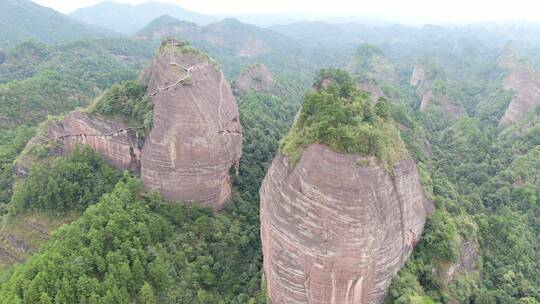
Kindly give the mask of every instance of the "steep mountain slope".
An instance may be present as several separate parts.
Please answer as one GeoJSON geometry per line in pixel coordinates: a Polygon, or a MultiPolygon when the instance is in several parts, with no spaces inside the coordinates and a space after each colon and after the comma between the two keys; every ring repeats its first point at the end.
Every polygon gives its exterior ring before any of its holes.
{"type": "Polygon", "coordinates": [[[49,46],[34,42],[26,42],[11,48],[6,49],[6,59],[0,66],[0,110],[3,114],[0,123],[5,128],[10,128],[19,124],[29,124],[34,125],[44,120],[47,115],[55,115],[62,114],[77,107],[89,104],[95,96],[114,83],[135,77],[137,72],[151,57],[153,47],[139,42],[119,39],[86,40],[58,46],[49,46]]]}
{"type": "Polygon", "coordinates": [[[383,303],[393,276],[404,264],[422,233],[427,213],[431,208],[423,193],[414,163],[404,148],[397,130],[382,109],[384,102],[380,102],[375,110],[377,116],[361,120],[372,108],[371,103],[361,96],[347,73],[330,71],[322,73],[317,82],[320,91],[309,94],[292,129],[285,139],[266,176],[261,189],[261,234],[264,258],[264,270],[269,298],[274,303],[383,303]],[[372,150],[363,150],[365,146],[356,142],[378,142],[372,150]],[[373,134],[366,130],[371,127],[373,134]]]}
{"type": "Polygon", "coordinates": [[[176,5],[156,2],[149,2],[138,5],[134,5],[105,1],[93,6],[79,9],[69,14],[69,16],[87,23],[91,24],[129,35],[133,34],[145,27],[149,22],[156,18],[166,14],[178,19],[203,25],[216,21],[216,18],[187,10],[176,5]]]}
{"type": "Polygon", "coordinates": [[[149,40],[162,39],[164,35],[172,35],[178,38],[184,39],[194,43],[202,43],[208,47],[220,48],[222,52],[231,52],[236,56],[250,58],[257,57],[294,43],[290,39],[286,37],[269,30],[246,24],[240,22],[235,19],[225,19],[219,22],[200,27],[180,21],[173,22],[175,20],[167,16],[163,16],[152,22],[145,28],[140,31],[136,36],[140,39],[149,40]]]}
{"type": "Polygon", "coordinates": [[[3,0],[0,4],[0,46],[6,46],[29,39],[33,39],[47,43],[56,43],[69,42],[84,38],[96,38],[116,35],[106,30],[92,26],[70,18],[55,11],[49,8],[43,7],[29,0],[3,0]]]}

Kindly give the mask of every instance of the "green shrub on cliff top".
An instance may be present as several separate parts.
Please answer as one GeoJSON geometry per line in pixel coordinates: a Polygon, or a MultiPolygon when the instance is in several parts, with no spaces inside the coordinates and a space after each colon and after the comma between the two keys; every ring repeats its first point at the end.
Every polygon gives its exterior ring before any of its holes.
{"type": "Polygon", "coordinates": [[[136,81],[127,81],[119,85],[114,85],[108,90],[91,105],[89,109],[90,112],[114,118],[135,127],[141,128],[145,134],[151,129],[153,121],[153,105],[145,94],[147,88],[136,81]]]}
{"type": "Polygon", "coordinates": [[[341,70],[322,70],[316,79],[314,86],[317,90],[307,94],[295,124],[289,133],[283,140],[281,144],[281,151],[290,157],[292,162],[296,163],[299,159],[303,149],[314,143],[318,143],[326,145],[336,152],[345,153],[355,153],[364,156],[376,156],[386,168],[390,167],[403,156],[405,148],[395,124],[389,117],[388,102],[383,99],[373,107],[366,93],[360,91],[348,73],[341,70]]]}

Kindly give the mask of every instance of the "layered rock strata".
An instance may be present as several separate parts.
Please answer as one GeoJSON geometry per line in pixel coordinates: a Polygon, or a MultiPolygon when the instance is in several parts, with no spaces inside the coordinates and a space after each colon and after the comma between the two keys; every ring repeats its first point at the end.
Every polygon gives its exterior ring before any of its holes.
{"type": "MultiPolygon", "coordinates": [[[[53,140],[60,143],[60,154],[70,153],[77,144],[87,144],[104,157],[107,162],[117,168],[139,172],[145,188],[158,191],[165,199],[189,204],[195,202],[219,210],[223,208],[231,193],[230,169],[238,166],[242,151],[242,133],[237,106],[230,87],[221,70],[204,55],[180,42],[170,41],[160,49],[159,54],[146,71],[141,79],[148,81],[147,94],[154,106],[153,127],[143,140],[138,135],[138,130],[116,121],[112,118],[99,116],[80,111],[70,112],[63,121],[52,123],[47,130],[47,140],[53,140]]],[[[18,171],[24,172],[24,166],[18,166],[18,171]]]]}
{"type": "Polygon", "coordinates": [[[337,153],[322,145],[313,144],[304,150],[300,161],[293,168],[288,157],[278,152],[261,187],[261,234],[264,257],[264,272],[269,296],[273,304],[315,303],[358,304],[383,302],[392,278],[403,265],[421,236],[430,204],[426,199],[418,178],[414,161],[408,155],[395,165],[392,172],[387,172],[372,158],[337,153]]]}
{"type": "Polygon", "coordinates": [[[62,143],[63,154],[71,153],[76,145],[81,144],[88,144],[97,152],[111,165],[117,168],[129,170],[135,172],[140,171],[140,153],[143,142],[138,136],[136,128],[132,128],[122,123],[80,111],[75,111],[68,114],[62,122],[52,123],[49,127],[47,137],[62,143]]]}
{"type": "Polygon", "coordinates": [[[185,203],[197,202],[220,210],[231,194],[229,171],[231,167],[238,165],[242,150],[242,134],[237,107],[231,88],[222,72],[204,56],[196,52],[185,52],[181,55],[176,48],[164,48],[148,69],[148,93],[154,106],[154,125],[147,138],[141,153],[141,177],[146,188],[159,191],[165,199],[181,201],[185,203]]]}

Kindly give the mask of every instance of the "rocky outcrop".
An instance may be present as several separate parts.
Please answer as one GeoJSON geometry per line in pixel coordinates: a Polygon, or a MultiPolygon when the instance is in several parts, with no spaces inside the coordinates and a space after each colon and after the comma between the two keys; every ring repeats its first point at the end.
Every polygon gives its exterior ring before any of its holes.
{"type": "Polygon", "coordinates": [[[421,99],[420,110],[424,111],[431,105],[437,106],[446,116],[452,120],[456,120],[465,114],[465,110],[459,101],[455,100],[446,92],[442,92],[434,88],[433,80],[429,79],[423,67],[418,65],[415,66],[410,79],[410,85],[416,87],[416,93],[421,99]]]}
{"type": "MultiPolygon", "coordinates": [[[[58,154],[69,154],[77,144],[87,144],[104,157],[109,164],[117,168],[140,172],[143,185],[150,190],[157,190],[165,199],[189,204],[195,202],[219,210],[223,208],[231,193],[230,169],[238,166],[242,151],[242,133],[237,106],[230,87],[222,72],[208,57],[187,45],[176,41],[171,41],[161,47],[159,54],[141,78],[148,82],[146,95],[154,105],[153,126],[149,133],[141,137],[138,132],[141,128],[132,127],[117,121],[112,117],[104,117],[81,111],[70,112],[62,121],[50,123],[47,128],[45,139],[35,140],[33,144],[53,141],[60,144],[58,154]]],[[[15,169],[22,175],[28,172],[26,163],[22,156],[15,169]]]]}
{"type": "Polygon", "coordinates": [[[426,218],[431,206],[425,197],[417,175],[415,164],[408,155],[394,166],[392,172],[386,171],[372,158],[337,153],[322,145],[313,144],[304,150],[300,160],[293,169],[288,157],[278,153],[269,170],[261,188],[261,234],[264,257],[264,272],[269,296],[273,304],[316,303],[382,303],[393,276],[404,264],[422,233],[426,218]]]}
{"type": "Polygon", "coordinates": [[[62,122],[53,123],[49,126],[47,137],[58,142],[62,143],[63,154],[70,153],[78,144],[88,144],[96,151],[111,165],[117,168],[138,172],[140,168],[140,153],[143,142],[137,135],[136,129],[119,122],[80,111],[75,111],[68,114],[62,122]]]}
{"type": "Polygon", "coordinates": [[[230,168],[238,165],[242,149],[242,131],[235,99],[222,71],[209,61],[207,57],[195,51],[184,50],[183,52],[173,47],[164,47],[147,71],[148,85],[148,93],[154,106],[154,125],[147,137],[141,155],[141,177],[146,188],[159,191],[165,199],[181,201],[185,203],[197,202],[220,210],[231,194],[231,185],[229,173],[230,168]]]}
{"type": "Polygon", "coordinates": [[[503,116],[500,121],[500,126],[506,126],[521,120],[526,114],[540,106],[540,77],[532,68],[525,65],[509,65],[506,66],[511,68],[510,73],[503,82],[503,90],[510,90],[515,93],[503,116]]]}
{"type": "Polygon", "coordinates": [[[441,284],[446,286],[455,280],[460,275],[465,274],[469,274],[477,270],[476,263],[479,252],[479,246],[475,238],[468,240],[460,240],[460,246],[459,257],[457,261],[452,263],[443,263],[442,265],[432,266],[432,274],[438,279],[441,284]]]}
{"type": "Polygon", "coordinates": [[[239,93],[244,93],[250,91],[262,91],[264,92],[269,91],[273,88],[274,82],[274,78],[271,72],[266,65],[262,64],[257,64],[248,67],[241,73],[236,81],[236,88],[239,93]]]}
{"type": "Polygon", "coordinates": [[[422,82],[426,80],[425,72],[423,68],[420,66],[416,65],[413,70],[410,80],[410,85],[415,87],[419,85],[422,82]]]}

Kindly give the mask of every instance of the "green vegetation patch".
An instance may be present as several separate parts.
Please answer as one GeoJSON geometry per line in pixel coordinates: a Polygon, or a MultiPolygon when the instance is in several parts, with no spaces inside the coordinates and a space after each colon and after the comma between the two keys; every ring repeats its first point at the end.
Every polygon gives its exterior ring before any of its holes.
{"type": "Polygon", "coordinates": [[[115,183],[119,180],[120,174],[105,163],[101,157],[88,146],[80,146],[67,157],[60,157],[55,159],[50,163],[38,163],[31,167],[28,177],[17,186],[8,208],[11,216],[30,211],[43,211],[61,215],[71,211],[83,212],[91,204],[95,203],[104,193],[111,191],[115,183]]]}
{"type": "Polygon", "coordinates": [[[89,107],[89,112],[113,118],[119,121],[126,123],[135,128],[140,128],[142,134],[145,135],[149,132],[153,124],[153,105],[145,94],[147,88],[136,81],[128,81],[121,84],[113,86],[100,97],[89,107]]]}
{"type": "Polygon", "coordinates": [[[298,161],[303,150],[311,144],[318,143],[326,145],[336,152],[341,153],[353,153],[365,156],[375,156],[388,169],[405,154],[406,148],[400,137],[399,132],[390,116],[388,101],[382,100],[374,107],[366,94],[357,89],[356,85],[347,72],[340,70],[322,70],[314,82],[317,90],[307,94],[297,119],[291,130],[281,143],[281,152],[290,157],[293,164],[298,161]]]}

